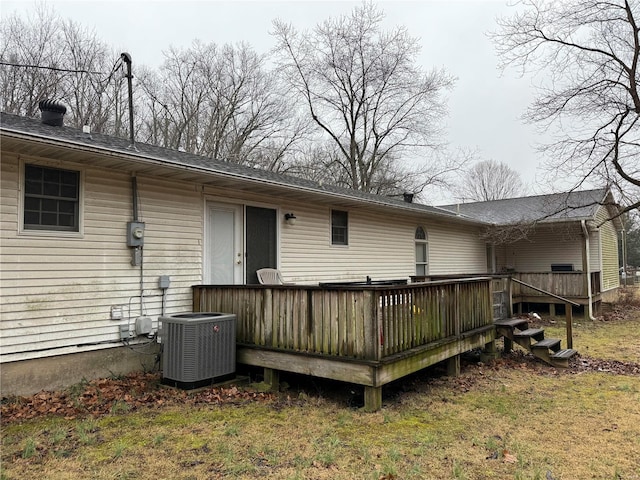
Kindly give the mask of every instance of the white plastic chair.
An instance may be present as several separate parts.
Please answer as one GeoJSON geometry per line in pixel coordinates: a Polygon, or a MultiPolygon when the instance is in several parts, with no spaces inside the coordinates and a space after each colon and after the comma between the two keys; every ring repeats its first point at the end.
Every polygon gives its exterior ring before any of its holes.
{"type": "Polygon", "coordinates": [[[256,273],[260,284],[267,285],[284,285],[285,283],[278,269],[268,268],[257,269],[256,273]]]}

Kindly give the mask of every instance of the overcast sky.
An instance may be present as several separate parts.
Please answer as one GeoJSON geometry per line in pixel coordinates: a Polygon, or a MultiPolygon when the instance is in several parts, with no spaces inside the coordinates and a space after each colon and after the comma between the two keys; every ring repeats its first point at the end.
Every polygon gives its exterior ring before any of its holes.
{"type": "MultiPolygon", "coordinates": [[[[421,41],[422,51],[419,61],[425,69],[442,66],[458,79],[448,97],[447,140],[451,146],[477,150],[479,159],[493,159],[507,164],[521,174],[523,180],[529,187],[528,194],[543,193],[545,187],[541,184],[540,159],[534,147],[541,139],[533,126],[523,124],[519,119],[534,96],[531,79],[518,77],[512,70],[504,73],[498,71],[495,50],[486,33],[496,29],[495,18],[513,13],[506,1],[494,0],[445,1],[441,0],[376,1],[385,13],[387,27],[402,24],[421,41]]],[[[163,52],[171,46],[188,47],[194,39],[221,44],[247,41],[259,53],[268,52],[275,43],[270,34],[272,20],[279,17],[302,31],[329,17],[348,13],[361,2],[341,1],[212,1],[172,1],[128,0],[93,1],[47,0],[63,18],[70,18],[95,31],[97,36],[117,50],[132,54],[134,73],[136,64],[157,67],[163,60],[163,52]]],[[[17,11],[24,15],[35,8],[35,2],[2,0],[1,12],[3,16],[17,11]]]]}

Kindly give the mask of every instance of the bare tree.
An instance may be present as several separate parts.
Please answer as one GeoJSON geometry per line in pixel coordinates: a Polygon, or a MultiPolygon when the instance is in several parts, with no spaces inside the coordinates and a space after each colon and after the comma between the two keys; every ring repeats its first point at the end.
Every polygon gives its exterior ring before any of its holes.
{"type": "MultiPolygon", "coordinates": [[[[38,112],[38,102],[46,98],[57,99],[69,107],[66,118],[67,123],[79,127],[85,124],[91,124],[94,130],[112,133],[109,129],[113,125],[114,103],[117,97],[113,90],[113,85],[106,85],[107,70],[114,64],[115,55],[91,32],[74,22],[60,18],[52,9],[43,4],[38,4],[33,16],[25,20],[15,14],[2,19],[0,23],[0,31],[3,39],[0,55],[2,62],[0,70],[0,97],[3,111],[28,116],[36,116],[38,112]]],[[[122,86],[118,86],[115,93],[119,94],[122,86]]]]}
{"type": "Polygon", "coordinates": [[[140,80],[146,99],[145,136],[153,143],[218,159],[276,170],[284,169],[287,151],[297,142],[304,130],[278,85],[277,78],[264,67],[265,58],[257,54],[246,44],[220,46],[196,42],[187,50],[169,49],[159,73],[145,72],[140,80]]]}
{"type": "Polygon", "coordinates": [[[605,182],[615,189],[626,211],[640,208],[640,91],[638,87],[640,80],[640,43],[638,22],[640,14],[638,0],[575,0],[559,2],[547,2],[540,0],[525,0],[513,16],[498,20],[500,30],[493,35],[504,66],[520,67],[521,72],[536,70],[544,72],[538,98],[531,106],[524,118],[547,128],[553,128],[557,138],[543,148],[553,175],[575,178],[574,189],[586,184],[601,184],[605,182]]]}
{"type": "Polygon", "coordinates": [[[477,163],[470,168],[462,178],[458,184],[456,194],[456,198],[461,202],[484,201],[489,201],[503,199],[520,196],[524,194],[524,186],[521,180],[519,173],[512,169],[504,163],[491,160],[485,160],[477,163]]]}
{"type": "Polygon", "coordinates": [[[39,3],[33,16],[26,21],[16,14],[1,19],[0,24],[2,41],[0,79],[3,111],[27,116],[35,116],[38,112],[38,102],[44,98],[57,95],[61,72],[53,70],[64,65],[59,39],[60,18],[50,9],[39,3]],[[47,64],[51,69],[41,69],[36,67],[47,64]]]}
{"type": "Polygon", "coordinates": [[[390,31],[382,30],[383,13],[370,3],[364,3],[348,16],[329,19],[318,25],[310,32],[298,32],[291,26],[279,20],[274,21],[274,35],[278,42],[275,50],[279,69],[305,106],[309,116],[321,134],[320,138],[328,138],[332,147],[327,151],[324,164],[334,176],[334,182],[359,190],[382,193],[396,190],[401,176],[405,176],[409,169],[398,165],[398,160],[411,156],[424,159],[428,151],[438,146],[439,122],[445,113],[442,91],[453,85],[453,79],[442,70],[436,70],[426,73],[415,63],[419,49],[418,40],[410,36],[405,27],[398,27],[390,31]]]}

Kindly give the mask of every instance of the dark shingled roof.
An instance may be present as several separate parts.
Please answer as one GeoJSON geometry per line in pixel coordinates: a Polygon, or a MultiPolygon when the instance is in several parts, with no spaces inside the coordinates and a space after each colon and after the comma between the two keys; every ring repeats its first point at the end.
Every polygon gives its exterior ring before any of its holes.
{"type": "Polygon", "coordinates": [[[456,213],[462,214],[484,222],[500,225],[510,225],[524,223],[542,222],[544,223],[569,221],[592,220],[600,206],[604,204],[608,193],[608,189],[602,188],[591,190],[580,191],[489,201],[446,205],[441,207],[456,213]]]}
{"type": "Polygon", "coordinates": [[[165,166],[187,166],[202,169],[203,173],[220,174],[259,181],[275,185],[298,188],[308,191],[338,196],[372,204],[398,208],[432,216],[437,216],[474,224],[483,223],[476,220],[455,214],[443,208],[414,203],[408,203],[400,199],[322,184],[298,177],[245,166],[230,162],[221,161],[197,155],[143,143],[135,143],[135,149],[131,148],[129,139],[121,138],[98,133],[84,134],[78,129],[67,126],[57,127],[45,125],[38,119],[24,117],[0,112],[0,131],[21,134],[38,139],[46,139],[62,142],[70,147],[82,146],[114,153],[162,162],[165,166]]]}

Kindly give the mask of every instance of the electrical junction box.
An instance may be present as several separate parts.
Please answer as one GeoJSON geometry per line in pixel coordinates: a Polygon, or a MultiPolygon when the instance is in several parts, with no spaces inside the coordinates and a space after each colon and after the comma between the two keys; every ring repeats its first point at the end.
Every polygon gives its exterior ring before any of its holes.
{"type": "Polygon", "coordinates": [[[152,321],[151,317],[141,316],[136,318],[135,327],[136,335],[140,336],[141,335],[149,335],[152,331],[152,321]]]}
{"type": "Polygon", "coordinates": [[[144,222],[127,222],[127,246],[134,247],[144,246],[144,234],[145,226],[144,222]]]}
{"type": "Polygon", "coordinates": [[[120,330],[120,336],[121,340],[123,340],[131,338],[131,334],[129,328],[129,323],[119,324],[120,330]]]}
{"type": "Polygon", "coordinates": [[[111,311],[110,318],[113,320],[121,320],[123,317],[123,310],[121,305],[114,305],[112,306],[111,307],[111,311]]]}
{"type": "Polygon", "coordinates": [[[158,281],[158,287],[161,289],[168,289],[170,285],[170,276],[168,275],[160,275],[158,281]]]}

